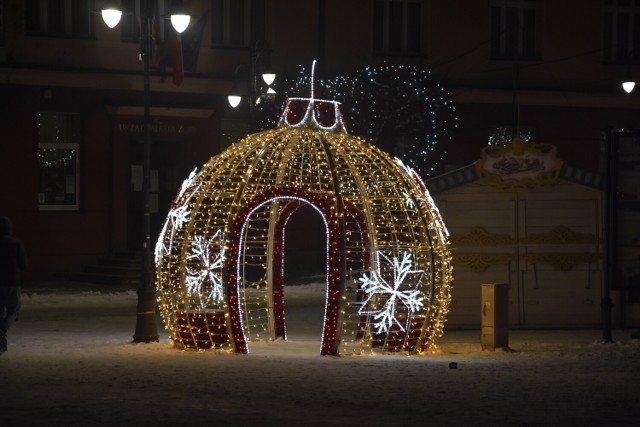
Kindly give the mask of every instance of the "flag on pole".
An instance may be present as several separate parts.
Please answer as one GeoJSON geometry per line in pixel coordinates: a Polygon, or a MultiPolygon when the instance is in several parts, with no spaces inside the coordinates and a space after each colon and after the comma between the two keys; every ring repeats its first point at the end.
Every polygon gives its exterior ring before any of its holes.
{"type": "Polygon", "coordinates": [[[174,63],[173,70],[173,82],[176,86],[180,86],[184,79],[184,71],[182,49],[182,42],[180,34],[177,34],[175,41],[174,63]]]}

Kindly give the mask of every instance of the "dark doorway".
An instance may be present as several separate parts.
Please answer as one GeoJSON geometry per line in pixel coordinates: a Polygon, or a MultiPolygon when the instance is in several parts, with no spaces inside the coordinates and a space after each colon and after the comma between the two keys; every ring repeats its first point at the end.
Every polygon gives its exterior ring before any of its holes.
{"type": "Polygon", "coordinates": [[[327,229],[322,215],[317,208],[309,204],[304,204],[288,219],[284,232],[285,239],[284,250],[284,291],[286,326],[287,339],[292,340],[301,340],[320,332],[323,326],[326,307],[327,253],[327,229]],[[311,288],[306,290],[296,298],[291,296],[293,287],[304,285],[313,284],[311,288]]]}
{"type": "MultiPolygon", "coordinates": [[[[189,175],[183,164],[183,149],[182,144],[172,141],[153,141],[151,145],[150,169],[151,173],[150,188],[151,233],[151,244],[154,245],[167,215],[172,201],[176,195],[182,182],[189,175]]],[[[141,251],[144,238],[144,204],[143,181],[144,145],[142,141],[136,140],[129,144],[130,174],[128,225],[128,246],[130,250],[141,251]]]]}
{"type": "Polygon", "coordinates": [[[284,271],[285,283],[289,284],[302,283],[306,280],[311,281],[325,281],[327,266],[327,255],[326,228],[321,215],[312,205],[305,204],[293,214],[287,223],[285,231],[285,260],[284,271]]]}

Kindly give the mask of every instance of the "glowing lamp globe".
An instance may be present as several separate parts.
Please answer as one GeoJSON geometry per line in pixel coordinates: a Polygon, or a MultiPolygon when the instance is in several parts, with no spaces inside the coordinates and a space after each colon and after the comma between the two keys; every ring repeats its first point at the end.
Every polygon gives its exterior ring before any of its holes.
{"type": "Polygon", "coordinates": [[[276,129],[249,135],[210,160],[199,170],[194,170],[182,185],[172,205],[155,249],[156,279],[160,311],[172,341],[180,349],[203,350],[213,349],[248,354],[253,341],[283,339],[287,338],[287,279],[282,271],[286,255],[285,228],[288,220],[302,206],[310,206],[322,220],[326,236],[326,285],[323,325],[317,325],[321,355],[386,353],[421,354],[432,350],[443,329],[450,301],[452,270],[447,231],[436,207],[417,173],[363,140],[346,133],[339,102],[316,99],[312,97],[289,99],[276,129]]]}
{"type": "Polygon", "coordinates": [[[236,108],[240,103],[242,98],[238,95],[229,95],[228,97],[228,101],[230,105],[232,108],[236,108]]]}
{"type": "Polygon", "coordinates": [[[122,11],[116,9],[111,8],[107,9],[102,9],[101,13],[103,20],[109,28],[114,28],[120,21],[122,15],[122,11]]]}
{"type": "Polygon", "coordinates": [[[264,82],[269,86],[275,81],[276,75],[275,73],[263,73],[262,76],[264,82]]]}
{"type": "Polygon", "coordinates": [[[170,17],[172,25],[177,32],[180,33],[184,32],[188,26],[190,22],[190,15],[184,14],[174,14],[170,17]]]}
{"type": "Polygon", "coordinates": [[[631,93],[634,90],[635,86],[635,82],[633,81],[626,81],[622,83],[623,90],[627,93],[631,93]]]}

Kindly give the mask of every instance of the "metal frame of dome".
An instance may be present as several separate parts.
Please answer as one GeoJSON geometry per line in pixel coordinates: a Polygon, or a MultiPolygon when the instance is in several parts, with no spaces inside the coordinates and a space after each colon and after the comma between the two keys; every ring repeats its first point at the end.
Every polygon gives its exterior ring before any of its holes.
{"type": "Polygon", "coordinates": [[[183,349],[217,349],[248,353],[250,341],[286,338],[286,290],[283,269],[285,254],[284,233],[288,219],[302,206],[311,205],[323,219],[327,238],[327,283],[325,312],[320,354],[361,354],[368,351],[422,353],[433,348],[436,340],[442,333],[449,304],[452,271],[447,232],[436,207],[417,173],[361,139],[349,135],[344,128],[339,102],[316,100],[312,98],[296,98],[288,102],[277,128],[247,136],[207,162],[198,173],[195,169],[183,184],[172,206],[156,246],[156,280],[161,314],[174,344],[183,349]]]}

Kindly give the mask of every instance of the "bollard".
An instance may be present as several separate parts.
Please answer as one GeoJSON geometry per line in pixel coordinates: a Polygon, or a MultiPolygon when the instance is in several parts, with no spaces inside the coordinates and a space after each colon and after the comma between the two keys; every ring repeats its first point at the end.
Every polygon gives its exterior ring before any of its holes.
{"type": "Polygon", "coordinates": [[[481,284],[481,342],[482,350],[494,350],[497,348],[508,348],[508,284],[481,284]]]}

